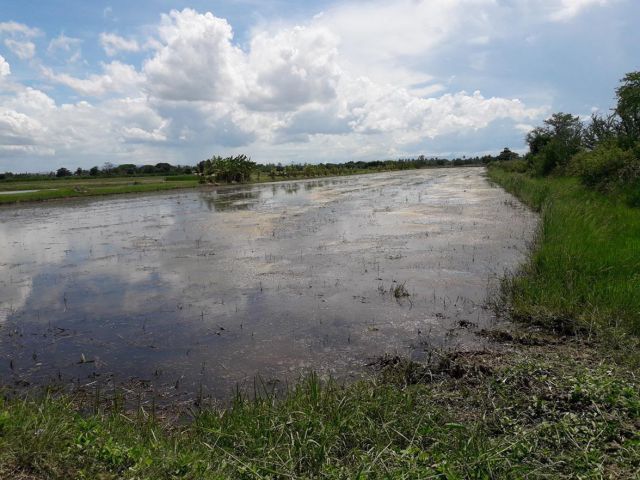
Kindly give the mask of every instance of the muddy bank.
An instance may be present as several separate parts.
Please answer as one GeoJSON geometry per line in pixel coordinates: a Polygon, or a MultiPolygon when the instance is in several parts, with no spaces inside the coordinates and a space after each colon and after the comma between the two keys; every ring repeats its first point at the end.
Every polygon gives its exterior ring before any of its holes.
{"type": "Polygon", "coordinates": [[[309,368],[343,378],[356,374],[370,358],[386,354],[398,354],[420,360],[430,346],[467,350],[479,348],[487,340],[473,333],[493,323],[493,312],[483,307],[501,274],[522,262],[537,218],[502,190],[489,186],[481,169],[459,168],[443,170],[422,170],[110,199],[69,201],[62,205],[0,208],[0,237],[5,248],[0,252],[0,383],[26,386],[53,382],[90,386],[95,382],[138,383],[150,388],[188,396],[201,391],[223,397],[236,384],[252,383],[257,374],[265,381],[293,379],[309,368]]]}

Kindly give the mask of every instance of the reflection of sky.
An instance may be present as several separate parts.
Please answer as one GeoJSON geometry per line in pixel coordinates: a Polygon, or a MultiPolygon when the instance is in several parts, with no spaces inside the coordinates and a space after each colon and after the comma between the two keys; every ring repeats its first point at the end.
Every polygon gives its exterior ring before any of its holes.
{"type": "Polygon", "coordinates": [[[341,184],[348,183],[348,179],[341,179],[328,179],[271,183],[268,187],[262,186],[244,186],[219,188],[202,194],[200,197],[210,211],[222,212],[227,211],[249,210],[259,204],[263,207],[269,208],[293,206],[307,204],[314,199],[305,194],[321,187],[330,186],[336,187],[341,184]]]}
{"type": "MultiPolygon", "coordinates": [[[[506,193],[488,186],[477,169],[409,172],[238,187],[207,188],[189,192],[71,202],[0,210],[0,237],[6,246],[0,253],[4,273],[0,285],[0,321],[18,327],[25,333],[18,339],[0,335],[0,355],[12,358],[19,374],[45,377],[60,370],[77,379],[89,372],[148,378],[151,372],[164,371],[161,382],[174,383],[178,377],[195,386],[196,376],[207,364],[207,382],[213,389],[258,373],[277,376],[302,368],[314,368],[340,374],[372,354],[413,349],[427,330],[441,341],[457,319],[487,320],[490,315],[479,307],[486,295],[487,277],[519,261],[533,225],[533,217],[504,203],[506,193]],[[413,302],[399,303],[378,289],[390,289],[395,282],[407,282],[413,302]],[[98,360],[90,365],[77,365],[80,356],[98,360]]],[[[0,376],[9,375],[5,362],[0,362],[0,376]]],[[[454,341],[476,341],[468,336],[454,341]]]]}

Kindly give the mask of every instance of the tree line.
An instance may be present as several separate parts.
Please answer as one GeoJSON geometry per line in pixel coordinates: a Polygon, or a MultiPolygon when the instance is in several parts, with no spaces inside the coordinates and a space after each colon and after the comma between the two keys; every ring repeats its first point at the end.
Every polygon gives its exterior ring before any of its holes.
{"type": "Polygon", "coordinates": [[[72,177],[81,178],[104,177],[148,176],[168,176],[190,174],[195,170],[192,166],[183,166],[179,165],[175,166],[168,163],[161,163],[145,165],[125,164],[116,165],[112,163],[106,162],[102,167],[94,166],[89,169],[84,169],[79,167],[73,171],[65,167],[61,167],[54,171],[42,174],[32,173],[18,173],[8,172],[0,173],[0,180],[30,180],[48,178],[67,178],[72,177]]]}
{"type": "Polygon", "coordinates": [[[168,163],[158,163],[154,165],[114,164],[106,163],[101,167],[95,166],[89,169],[78,168],[73,171],[65,167],[45,174],[0,172],[0,180],[12,181],[57,178],[92,178],[113,177],[194,175],[203,183],[242,183],[257,179],[269,179],[273,180],[284,179],[348,175],[357,173],[376,172],[450,166],[482,165],[498,160],[509,160],[518,158],[518,154],[506,149],[497,156],[489,155],[446,159],[421,155],[414,158],[402,158],[393,160],[351,161],[343,163],[293,164],[270,163],[260,164],[253,161],[245,154],[225,157],[215,156],[199,162],[194,166],[175,166],[168,163]]]}
{"type": "Polygon", "coordinates": [[[269,177],[273,180],[278,179],[301,178],[309,178],[327,176],[337,176],[358,173],[390,171],[435,167],[473,165],[479,165],[486,161],[478,157],[468,158],[459,158],[452,160],[437,158],[429,158],[422,155],[415,158],[403,158],[395,160],[351,161],[343,163],[293,164],[284,165],[271,163],[258,165],[257,168],[260,173],[269,177]]]}
{"type": "Polygon", "coordinates": [[[516,170],[527,171],[538,176],[565,175],[578,177],[586,186],[605,192],[615,191],[622,194],[630,205],[640,206],[640,70],[626,74],[620,81],[620,86],[615,90],[616,106],[607,114],[594,113],[586,123],[573,114],[561,112],[554,114],[526,135],[526,141],[530,149],[522,161],[511,164],[509,168],[516,170]]]}
{"type": "Polygon", "coordinates": [[[457,158],[451,160],[436,157],[428,158],[423,155],[412,158],[404,158],[392,160],[352,161],[341,163],[331,163],[303,164],[297,163],[284,165],[280,163],[273,163],[261,164],[252,162],[250,158],[244,155],[225,157],[216,156],[200,162],[196,165],[195,170],[200,176],[202,182],[235,182],[240,183],[255,179],[285,180],[289,179],[349,175],[359,173],[391,171],[436,167],[457,166],[482,165],[501,160],[511,160],[519,158],[518,154],[505,148],[498,156],[489,155],[457,158]]]}

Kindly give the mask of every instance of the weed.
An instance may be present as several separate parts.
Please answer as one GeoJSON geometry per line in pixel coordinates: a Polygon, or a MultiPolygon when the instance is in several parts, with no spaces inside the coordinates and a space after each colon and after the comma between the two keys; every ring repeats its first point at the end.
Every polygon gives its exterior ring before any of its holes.
{"type": "Polygon", "coordinates": [[[402,282],[404,283],[399,283],[394,286],[391,287],[391,291],[393,295],[396,299],[399,299],[410,296],[410,294],[406,287],[406,282],[402,282]]]}

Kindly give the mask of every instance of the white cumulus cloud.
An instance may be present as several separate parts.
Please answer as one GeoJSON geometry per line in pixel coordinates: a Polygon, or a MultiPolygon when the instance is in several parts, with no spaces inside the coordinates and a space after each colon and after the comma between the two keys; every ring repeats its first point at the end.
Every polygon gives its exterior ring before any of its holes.
{"type": "Polygon", "coordinates": [[[0,79],[11,74],[11,70],[10,65],[3,56],[0,55],[0,79]]]}
{"type": "Polygon", "coordinates": [[[0,34],[21,35],[30,38],[36,37],[42,35],[42,31],[37,28],[33,28],[28,26],[24,24],[13,21],[7,22],[0,22],[0,34]]]}
{"type": "Polygon", "coordinates": [[[46,153],[46,148],[41,148],[42,142],[45,138],[46,129],[40,121],[28,115],[13,110],[0,107],[0,157],[4,154],[27,153],[46,153]]]}
{"type": "Polygon", "coordinates": [[[342,73],[338,63],[337,37],[327,29],[314,27],[295,27],[272,34],[264,32],[256,34],[251,41],[249,54],[244,59],[246,65],[244,69],[250,78],[249,89],[242,102],[255,110],[290,110],[312,102],[327,103],[336,98],[338,84],[342,73]]]}
{"type": "Polygon", "coordinates": [[[69,62],[75,62],[81,59],[81,50],[82,40],[77,38],[69,37],[62,33],[50,41],[47,50],[50,55],[57,55],[60,51],[67,55],[69,62]]]}
{"type": "Polygon", "coordinates": [[[45,76],[52,81],[66,86],[85,96],[102,96],[110,93],[135,91],[142,81],[142,77],[133,66],[116,61],[106,64],[102,64],[103,74],[92,74],[85,78],[79,78],[63,73],[56,73],[47,68],[43,69],[45,76]]]}
{"type": "Polygon", "coordinates": [[[138,43],[135,39],[128,39],[112,33],[101,33],[100,40],[102,46],[108,56],[114,56],[121,52],[136,52],[140,51],[140,47],[138,43]]]}
{"type": "Polygon", "coordinates": [[[23,60],[30,59],[35,56],[36,47],[34,43],[30,41],[22,41],[11,39],[5,39],[4,43],[6,47],[10,50],[19,58],[23,60]]]}
{"type": "Polygon", "coordinates": [[[243,83],[246,75],[243,69],[243,52],[230,42],[233,36],[232,29],[228,22],[209,13],[201,14],[189,8],[180,12],[174,11],[162,16],[161,23],[158,29],[158,44],[153,56],[145,62],[143,70],[148,80],[147,87],[152,95],[166,100],[183,101],[230,101],[237,97],[244,88],[243,83]]]}
{"type": "MultiPolygon", "coordinates": [[[[188,8],[164,13],[156,25],[147,25],[133,37],[104,32],[94,39],[110,58],[122,52],[139,53],[134,64],[110,59],[93,70],[87,61],[52,67],[33,62],[41,74],[39,90],[12,82],[10,65],[0,56],[0,158],[56,154],[56,158],[72,158],[79,164],[97,164],[96,151],[111,161],[143,162],[150,161],[194,162],[214,152],[249,152],[260,161],[314,160],[387,157],[411,154],[434,139],[496,127],[512,130],[518,137],[548,113],[548,108],[508,96],[491,95],[467,80],[468,90],[454,89],[449,79],[457,72],[431,72],[429,60],[458,45],[471,66],[489,74],[489,48],[533,17],[538,24],[571,19],[589,7],[606,4],[606,0],[527,0],[511,3],[492,0],[450,0],[439,2],[404,0],[389,2],[377,1],[336,3],[320,15],[298,24],[260,24],[237,40],[230,22],[213,14],[188,8]],[[65,97],[69,88],[83,100],[65,97]]],[[[25,25],[9,22],[0,24],[0,35],[14,47],[38,36],[40,32],[25,25]]],[[[79,52],[80,40],[61,35],[49,41],[49,54],[79,52]]],[[[26,49],[22,58],[33,57],[26,49]]]]}

